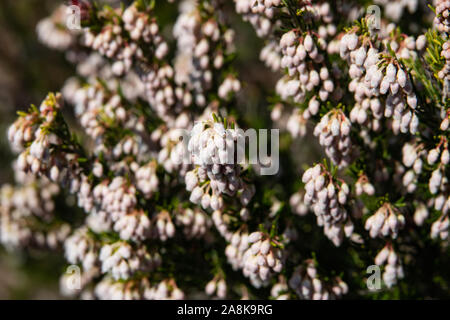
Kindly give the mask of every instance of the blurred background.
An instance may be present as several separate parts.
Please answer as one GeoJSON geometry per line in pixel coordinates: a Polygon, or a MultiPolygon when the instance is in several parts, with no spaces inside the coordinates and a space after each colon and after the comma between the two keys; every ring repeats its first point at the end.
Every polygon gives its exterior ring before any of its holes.
{"type": "MultiPolygon", "coordinates": [[[[61,4],[62,0],[1,0],[0,5],[0,141],[0,184],[13,183],[13,173],[11,169],[11,162],[14,157],[10,150],[6,137],[7,128],[15,119],[17,110],[23,110],[28,108],[30,104],[39,104],[48,91],[58,91],[65,79],[75,70],[66,60],[63,53],[53,51],[40,44],[37,39],[35,28],[39,20],[49,15],[56,6],[61,4]]],[[[64,258],[61,252],[55,253],[33,251],[8,253],[4,248],[0,247],[0,299],[56,299],[60,298],[58,291],[58,280],[64,264],[64,258]]]]}

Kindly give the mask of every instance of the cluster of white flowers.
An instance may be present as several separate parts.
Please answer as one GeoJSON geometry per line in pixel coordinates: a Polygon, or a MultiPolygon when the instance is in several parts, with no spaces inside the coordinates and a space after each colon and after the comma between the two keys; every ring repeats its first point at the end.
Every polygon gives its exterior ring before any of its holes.
{"type": "Polygon", "coordinates": [[[180,209],[176,216],[176,224],[183,227],[183,232],[185,236],[189,239],[196,238],[200,238],[206,235],[212,224],[212,222],[209,216],[205,214],[202,210],[198,209],[193,209],[188,208],[184,209],[180,209]]]}
{"type": "MultiPolygon", "coordinates": [[[[97,184],[92,190],[89,190],[90,186],[86,184],[86,188],[82,188],[81,194],[85,190],[87,196],[92,196],[95,200],[95,202],[99,204],[102,210],[109,213],[112,221],[116,221],[135,209],[137,201],[136,196],[136,188],[124,176],[117,176],[110,181],[106,180],[104,182],[97,184]]],[[[89,213],[90,208],[86,208],[89,213]]]]}
{"type": "Polygon", "coordinates": [[[413,218],[416,225],[421,226],[423,225],[425,221],[429,216],[429,211],[427,207],[424,203],[416,203],[415,205],[415,209],[413,218]]]}
{"type": "Polygon", "coordinates": [[[196,123],[192,131],[188,146],[188,149],[192,156],[193,163],[197,165],[195,169],[186,173],[186,189],[191,192],[190,201],[196,204],[200,204],[205,209],[210,207],[213,211],[222,209],[224,204],[223,195],[234,196],[238,194],[239,199],[243,206],[247,206],[254,194],[254,186],[246,184],[241,177],[241,165],[237,163],[239,159],[236,160],[236,152],[239,157],[239,143],[239,139],[243,139],[239,130],[235,129],[226,128],[223,123],[209,120],[196,123]]]}
{"type": "Polygon", "coordinates": [[[374,187],[370,182],[367,176],[363,174],[358,179],[355,184],[355,191],[357,196],[361,196],[364,193],[372,197],[375,193],[375,189],[374,187]]]}
{"type": "Polygon", "coordinates": [[[400,21],[401,18],[406,10],[412,14],[416,12],[418,8],[419,4],[420,0],[374,0],[374,3],[384,6],[384,13],[387,17],[396,22],[400,21]]]}
{"type": "MultiPolygon", "coordinates": [[[[255,2],[261,3],[261,1],[251,0],[234,0],[236,8],[236,12],[242,15],[244,20],[250,22],[256,31],[257,35],[260,37],[266,37],[272,32],[273,26],[272,20],[275,14],[276,9],[271,5],[265,6],[264,4],[261,6],[255,6],[255,2]]],[[[277,0],[271,1],[273,5],[277,0]]]]}
{"type": "MultiPolygon", "coordinates": [[[[103,211],[92,210],[86,218],[86,224],[94,233],[98,233],[99,234],[105,232],[109,232],[114,229],[113,228],[113,223],[110,218],[107,212],[103,211]]],[[[129,228],[123,235],[123,237],[135,237],[135,235],[130,235],[128,232],[133,230],[130,230],[134,228],[129,228]]],[[[125,229],[127,228],[123,228],[121,229],[125,229]]]]}
{"type": "Polygon", "coordinates": [[[352,143],[350,138],[351,124],[350,120],[346,117],[345,113],[338,109],[332,110],[322,117],[320,122],[316,126],[314,130],[314,135],[319,137],[319,143],[323,146],[328,157],[339,167],[347,167],[351,162],[352,143]]]}
{"type": "MultiPolygon", "coordinates": [[[[431,166],[435,165],[438,161],[439,159],[440,164],[445,166],[446,165],[450,162],[450,153],[448,147],[448,142],[446,138],[445,137],[441,137],[440,143],[434,148],[432,149],[428,152],[427,161],[430,166],[431,166]]],[[[431,193],[435,193],[432,190],[434,189],[430,188],[431,193]]]]}
{"type": "Polygon", "coordinates": [[[328,68],[323,64],[324,60],[324,56],[319,50],[325,50],[327,45],[323,38],[318,38],[314,35],[309,33],[304,36],[299,35],[296,31],[291,30],[283,35],[280,41],[283,56],[281,62],[281,67],[288,69],[288,76],[281,79],[277,85],[277,93],[285,100],[292,97],[295,102],[303,102],[305,98],[306,93],[312,91],[317,87],[319,90],[319,97],[321,101],[326,101],[331,94],[335,94],[335,100],[339,100],[339,95],[341,91],[337,87],[331,77],[328,68]]]}
{"type": "Polygon", "coordinates": [[[311,207],[317,218],[317,224],[324,227],[324,233],[337,247],[342,243],[344,236],[350,237],[353,232],[354,226],[347,212],[346,205],[350,195],[350,190],[347,184],[343,181],[336,180],[325,168],[322,164],[318,164],[313,167],[306,170],[303,175],[302,182],[305,183],[305,192],[304,200],[305,204],[311,207]]]}
{"type": "Polygon", "coordinates": [[[309,211],[309,210],[308,206],[304,203],[303,198],[304,200],[304,193],[303,191],[299,191],[290,196],[289,202],[292,212],[300,216],[305,216],[309,211]]]}
{"type": "Polygon", "coordinates": [[[174,71],[170,65],[160,65],[154,64],[151,68],[146,69],[145,73],[141,76],[144,86],[148,101],[151,106],[162,119],[170,124],[174,121],[172,113],[181,111],[182,107],[188,107],[192,102],[192,95],[187,90],[180,87],[175,87],[173,83],[174,71]]]}
{"type": "Polygon", "coordinates": [[[144,298],[145,294],[150,288],[150,284],[148,280],[144,278],[141,280],[136,281],[132,280],[128,281],[116,281],[109,277],[105,277],[96,285],[94,290],[94,294],[97,298],[105,300],[140,300],[144,298]]]}
{"type": "Polygon", "coordinates": [[[161,262],[161,257],[158,252],[152,253],[148,252],[146,246],[140,246],[134,249],[129,243],[123,242],[115,242],[111,244],[106,244],[101,247],[99,254],[99,259],[101,263],[101,269],[103,273],[110,273],[115,280],[122,279],[128,279],[133,276],[137,272],[148,272],[160,266],[161,262]]]}
{"type": "Polygon", "coordinates": [[[275,72],[280,70],[281,66],[281,61],[282,57],[281,52],[281,48],[279,47],[279,43],[274,39],[270,39],[263,48],[260,53],[260,60],[264,62],[266,66],[270,68],[271,70],[275,72]]]}
{"type": "Polygon", "coordinates": [[[375,238],[379,236],[383,236],[385,237],[390,236],[395,239],[398,235],[399,230],[403,228],[405,224],[405,218],[398,209],[389,203],[385,203],[371,216],[367,219],[365,225],[365,229],[368,230],[371,237],[375,238]]]}
{"type": "Polygon", "coordinates": [[[221,99],[226,100],[229,98],[232,93],[236,93],[240,91],[241,87],[241,85],[240,81],[233,76],[228,76],[219,87],[218,90],[218,94],[221,99]]]}
{"type": "Polygon", "coordinates": [[[249,247],[249,243],[248,239],[249,235],[246,230],[238,230],[231,234],[229,238],[230,243],[226,246],[225,253],[229,262],[235,271],[243,267],[243,256],[245,252],[249,247]]]}
{"type": "Polygon", "coordinates": [[[450,229],[449,223],[450,203],[450,196],[448,190],[448,181],[443,182],[446,186],[446,190],[441,192],[434,198],[430,199],[429,206],[441,213],[440,217],[432,224],[431,229],[431,237],[435,238],[439,237],[444,240],[448,238],[450,229]]]}
{"type": "Polygon", "coordinates": [[[78,201],[79,205],[92,214],[88,222],[93,229],[107,231],[113,230],[118,233],[119,237],[124,240],[142,241],[156,235],[162,239],[173,236],[175,229],[172,223],[168,226],[162,216],[157,216],[154,225],[157,228],[153,228],[152,222],[149,216],[141,209],[137,209],[136,204],[136,191],[135,187],[127,182],[124,177],[118,176],[111,181],[105,180],[95,186],[91,192],[91,187],[85,180],[80,188],[81,192],[78,195],[79,199],[78,201]],[[95,203],[96,209],[92,208],[95,203]],[[104,214],[108,211],[108,215],[104,214]]]}
{"type": "MultiPolygon", "coordinates": [[[[157,24],[153,9],[147,1],[136,1],[131,6],[104,10],[92,6],[93,26],[82,30],[84,37],[57,27],[61,9],[37,27],[41,41],[56,49],[68,49],[67,59],[76,64],[78,76],[68,79],[61,95],[49,95],[40,106],[20,115],[7,133],[11,146],[19,155],[16,166],[18,187],[1,187],[0,212],[0,241],[8,247],[45,246],[55,248],[63,242],[67,261],[80,267],[82,291],[71,290],[67,284],[75,279],[67,273],[61,279],[61,291],[84,298],[117,299],[185,299],[185,294],[167,274],[176,272],[177,280],[184,279],[183,266],[176,263],[192,242],[205,261],[200,271],[205,288],[195,288],[214,298],[229,298],[236,287],[235,277],[229,277],[219,264],[225,257],[233,269],[242,273],[256,289],[271,286],[271,296],[276,299],[336,299],[348,293],[347,285],[338,277],[319,277],[317,262],[310,259],[299,265],[298,246],[317,230],[301,233],[298,222],[312,210],[326,237],[339,247],[349,237],[357,250],[370,244],[357,232],[377,195],[388,193],[383,205],[364,222],[371,238],[384,236],[392,238],[375,259],[375,264],[384,266],[383,280],[389,288],[404,275],[392,239],[400,238],[406,247],[410,241],[399,234],[410,214],[417,226],[431,224],[431,238],[448,239],[450,201],[448,175],[449,154],[448,145],[449,114],[445,94],[439,103],[439,109],[426,114],[449,73],[450,47],[447,34],[431,45],[423,34],[415,38],[401,33],[395,24],[383,22],[382,29],[376,36],[364,19],[344,31],[342,27],[355,19],[359,6],[352,2],[335,8],[332,1],[234,0],[235,8],[265,42],[259,58],[273,71],[284,73],[276,85],[275,105],[270,115],[274,125],[286,129],[293,138],[307,136],[310,127],[332,164],[318,164],[306,170],[301,178],[305,187],[292,194],[292,189],[301,181],[290,182],[293,169],[283,162],[280,175],[268,178],[262,176],[252,179],[253,168],[244,162],[246,153],[240,148],[245,136],[235,123],[239,118],[250,123],[238,105],[246,88],[233,68],[234,32],[228,25],[226,1],[182,0],[173,27],[176,50],[173,55],[162,35],[169,33],[157,24]],[[70,226],[60,220],[54,199],[59,193],[58,184],[72,194],[68,197],[87,213],[70,237],[70,226]],[[414,61],[427,62],[435,50],[424,50],[442,44],[438,66],[445,60],[444,69],[426,73],[419,79],[414,61]],[[61,110],[63,97],[74,110],[82,131],[80,143],[70,132],[61,110]],[[203,267],[214,267],[213,279],[204,279],[203,267]],[[180,133],[191,132],[188,144],[180,133]],[[439,117],[440,127],[430,125],[439,117]],[[402,162],[396,160],[402,147],[402,162]],[[421,90],[434,93],[425,97],[421,90]],[[342,89],[349,82],[348,93],[342,89]]],[[[411,13],[416,11],[418,0],[379,1],[387,10],[387,17],[395,22],[407,6],[411,13]]],[[[439,32],[448,32],[448,1],[438,1],[436,23],[439,32]]],[[[238,280],[244,298],[248,298],[247,281],[238,280]]]]}
{"type": "Polygon", "coordinates": [[[185,295],[183,291],[178,287],[173,279],[167,279],[162,281],[155,285],[145,292],[145,298],[151,300],[181,300],[185,299],[185,295]]]}
{"type": "Polygon", "coordinates": [[[434,21],[434,23],[436,27],[439,32],[448,33],[450,32],[450,4],[448,0],[436,0],[436,15],[434,21]]]}
{"type": "Polygon", "coordinates": [[[65,100],[75,106],[78,102],[76,99],[80,89],[86,86],[88,87],[93,86],[98,90],[103,90],[106,97],[111,97],[113,92],[117,92],[120,88],[122,94],[129,102],[135,102],[139,98],[145,99],[144,85],[135,70],[131,70],[123,76],[118,79],[113,73],[111,64],[107,58],[95,51],[88,53],[81,53],[75,50],[69,50],[68,54],[71,61],[78,64],[76,66],[77,76],[73,76],[67,79],[61,91],[65,100]],[[104,80],[100,84],[98,79],[104,80]]]}
{"type": "Polygon", "coordinates": [[[320,279],[314,260],[307,260],[305,263],[297,267],[289,280],[289,286],[297,295],[300,299],[309,300],[333,300],[339,298],[348,292],[348,288],[347,284],[337,277],[330,282],[320,279]]]}
{"type": "MultiPolygon", "coordinates": [[[[308,2],[299,3],[302,22],[310,25],[309,31],[303,33],[297,29],[286,32],[281,38],[279,47],[283,55],[280,66],[287,69],[287,75],[281,78],[277,83],[276,90],[283,100],[291,100],[296,103],[301,103],[308,97],[309,101],[307,107],[302,114],[302,118],[307,119],[319,113],[320,103],[329,100],[339,101],[342,97],[343,91],[339,84],[339,80],[342,72],[335,63],[326,63],[325,58],[327,53],[330,49],[329,39],[336,36],[337,30],[334,20],[332,9],[329,3],[325,2],[316,3],[308,2]],[[310,93],[314,94],[310,98],[310,93]]],[[[296,110],[294,109],[288,128],[296,137],[298,127],[303,128],[302,119],[297,118],[301,123],[296,126],[294,122],[296,115],[296,110]]]]}
{"type": "Polygon", "coordinates": [[[66,50],[76,43],[76,33],[63,27],[62,27],[68,19],[68,15],[66,13],[67,7],[61,4],[52,14],[52,15],[42,20],[37,24],[36,29],[39,40],[44,44],[50,48],[62,51],[66,50]]]}
{"type": "Polygon", "coordinates": [[[205,293],[209,296],[216,296],[221,299],[225,299],[227,294],[227,285],[225,279],[216,276],[206,284],[205,289],[205,293]]]}
{"type": "Polygon", "coordinates": [[[156,171],[157,164],[155,161],[151,161],[141,166],[136,165],[135,175],[136,181],[136,186],[139,191],[143,194],[145,198],[149,199],[154,193],[158,191],[159,180],[156,171]]]}
{"type": "Polygon", "coordinates": [[[112,154],[115,159],[119,159],[124,156],[129,156],[131,155],[136,157],[140,154],[142,153],[141,147],[146,148],[146,146],[141,143],[140,142],[140,137],[133,135],[129,136],[127,135],[115,145],[112,151],[112,154]]]}
{"type": "MultiPolygon", "coordinates": [[[[383,116],[382,104],[380,100],[376,98],[370,99],[371,92],[367,86],[365,86],[365,82],[363,77],[365,64],[373,63],[379,53],[376,49],[372,48],[366,53],[366,49],[360,46],[359,50],[351,51],[359,54],[354,54],[349,56],[354,58],[354,62],[350,66],[349,72],[350,76],[353,80],[349,85],[349,90],[355,93],[356,104],[352,109],[350,115],[350,119],[352,122],[366,125],[376,131],[381,126],[378,120],[383,116]],[[367,114],[370,109],[374,118],[375,119],[370,119],[367,114]]],[[[343,39],[347,36],[352,41],[346,41],[352,45],[349,47],[353,48],[353,42],[357,39],[356,35],[350,36],[344,35],[343,39]]],[[[344,46],[344,53],[348,48],[348,46],[344,46]]],[[[367,72],[368,77],[372,75],[367,72]]]]}
{"type": "MultiPolygon", "coordinates": [[[[272,34],[267,40],[266,45],[261,52],[261,59],[274,71],[280,68],[288,73],[277,82],[276,91],[282,100],[290,104],[294,103],[294,108],[286,123],[281,122],[280,126],[285,126],[294,138],[306,134],[306,121],[319,112],[320,104],[328,100],[339,101],[343,96],[343,91],[340,85],[342,71],[335,62],[327,63],[325,59],[336,36],[337,28],[334,22],[334,15],[331,5],[327,2],[312,3],[307,1],[298,3],[298,14],[301,15],[302,22],[308,24],[308,28],[306,32],[301,28],[296,28],[284,33],[278,44],[274,41],[277,37],[272,34]],[[307,97],[307,108],[302,111],[297,109],[296,104],[302,104],[307,97]]],[[[348,14],[347,7],[342,13],[348,14]]]]}
{"type": "Polygon", "coordinates": [[[173,222],[169,212],[165,210],[164,210],[160,212],[155,216],[156,221],[155,223],[156,227],[154,230],[154,237],[158,238],[162,241],[165,241],[170,238],[173,238],[175,234],[175,226],[173,222]]]}
{"type": "Polygon", "coordinates": [[[20,185],[14,187],[7,184],[3,185],[0,189],[0,242],[6,247],[11,250],[20,247],[32,246],[56,249],[65,241],[71,230],[70,226],[65,223],[57,221],[54,214],[55,206],[54,197],[60,192],[59,187],[45,178],[36,179],[32,176],[18,172],[15,178],[20,181],[20,185]],[[41,227],[37,228],[39,220],[47,222],[52,222],[54,225],[47,228],[41,227]]]}
{"type": "Polygon", "coordinates": [[[107,139],[105,136],[108,129],[108,123],[112,123],[124,129],[132,129],[137,133],[142,133],[144,130],[143,119],[139,119],[136,115],[129,111],[123,103],[121,97],[117,94],[112,93],[100,83],[80,88],[75,92],[73,102],[75,106],[75,113],[85,131],[96,143],[95,148],[95,152],[112,153],[116,158],[120,157],[122,153],[127,154],[136,153],[139,149],[131,137],[125,137],[121,144],[116,145],[113,150],[105,145],[107,139]]]}
{"type": "MultiPolygon", "coordinates": [[[[234,31],[230,29],[223,30],[223,25],[217,21],[213,14],[214,6],[206,4],[201,9],[193,4],[184,6],[174,26],[173,34],[177,40],[178,51],[175,63],[175,80],[179,86],[186,85],[193,93],[195,98],[194,101],[199,106],[206,106],[207,102],[206,94],[212,88],[215,77],[213,73],[222,68],[225,62],[225,55],[232,52],[232,45],[234,38],[234,31]],[[209,19],[204,19],[206,14],[209,19]]],[[[225,98],[229,91],[239,91],[240,84],[238,80],[234,79],[230,86],[226,80],[218,91],[220,98],[225,98]]]]}
{"type": "Polygon", "coordinates": [[[275,6],[275,7],[280,5],[281,4],[281,0],[253,0],[252,9],[251,7],[252,12],[257,13],[263,13],[266,9],[270,9],[275,6]]]}
{"type": "Polygon", "coordinates": [[[422,159],[426,157],[427,152],[426,151],[421,144],[417,145],[414,143],[405,143],[402,149],[402,161],[406,168],[410,168],[404,175],[402,179],[402,183],[406,188],[407,192],[412,193],[417,189],[417,177],[422,173],[423,163],[422,159]]]}
{"type": "MultiPolygon", "coordinates": [[[[49,140],[44,131],[44,126],[40,126],[39,117],[40,115],[44,116],[48,124],[53,121],[53,115],[50,109],[53,108],[59,108],[59,104],[61,96],[56,96],[48,97],[41,105],[38,111],[33,112],[17,119],[8,129],[8,138],[11,144],[12,149],[17,152],[22,152],[28,143],[33,143],[33,153],[29,159],[25,159],[27,164],[31,165],[35,158],[42,158],[46,148],[49,146],[49,140]]],[[[19,168],[22,164],[20,161],[18,161],[19,168]]]]}
{"type": "Polygon", "coordinates": [[[443,68],[438,74],[441,79],[449,81],[450,79],[450,41],[446,41],[443,45],[442,47],[441,56],[445,59],[445,63],[443,68]]]}
{"type": "Polygon", "coordinates": [[[431,231],[431,237],[435,239],[439,237],[443,240],[448,239],[449,235],[450,225],[450,220],[448,214],[449,211],[450,213],[450,197],[446,200],[445,206],[446,206],[443,210],[444,213],[432,224],[431,231]]]}
{"type": "Polygon", "coordinates": [[[135,81],[139,87],[143,86],[143,90],[151,106],[161,118],[170,124],[174,121],[173,114],[190,105],[193,100],[191,93],[181,85],[175,85],[173,68],[163,60],[167,55],[169,48],[160,33],[159,27],[152,15],[152,9],[142,9],[136,2],[125,10],[117,9],[117,14],[123,22],[123,30],[119,20],[113,16],[112,23],[105,26],[100,33],[94,35],[91,31],[86,31],[84,44],[98,51],[103,55],[113,60],[111,68],[112,72],[117,75],[128,75],[135,70],[139,75],[139,80],[135,81]],[[153,59],[148,59],[149,54],[153,59]]]}
{"type": "Polygon", "coordinates": [[[185,298],[184,292],[180,290],[173,279],[166,279],[152,285],[148,279],[144,278],[135,280],[133,279],[126,281],[117,281],[109,277],[105,277],[95,286],[94,294],[97,298],[107,300],[140,300],[144,299],[153,300],[181,300],[185,298]]]}
{"type": "MultiPolygon", "coordinates": [[[[265,39],[266,43],[260,53],[260,58],[273,72],[288,67],[289,75],[283,77],[277,82],[276,91],[284,100],[292,98],[296,101],[303,101],[306,88],[305,84],[308,83],[308,89],[311,90],[322,82],[324,83],[319,92],[322,99],[327,99],[330,94],[325,88],[332,89],[334,83],[323,60],[323,56],[319,52],[318,48],[326,49],[327,45],[325,39],[336,34],[336,26],[332,23],[333,17],[330,5],[326,2],[317,3],[305,2],[299,2],[298,5],[302,7],[301,14],[304,21],[310,23],[314,22],[319,26],[316,34],[313,30],[307,34],[308,40],[306,45],[311,45],[311,52],[305,50],[303,43],[304,37],[300,35],[297,29],[284,33],[284,40],[280,41],[278,36],[275,32],[279,26],[279,21],[271,22],[275,12],[283,11],[279,4],[272,1],[253,1],[253,6],[250,5],[252,1],[245,1],[235,0],[237,13],[243,14],[245,20],[249,20],[255,29],[258,36],[265,39]],[[286,39],[296,42],[291,46],[287,46],[286,39]],[[316,59],[318,63],[310,64],[316,59]],[[311,73],[305,72],[310,69],[311,73]]],[[[306,132],[306,120],[318,112],[320,106],[317,100],[316,103],[312,103],[312,112],[308,110],[302,112],[294,108],[286,126],[282,121],[279,126],[285,126],[294,137],[303,136],[306,132]]],[[[332,91],[335,98],[341,98],[341,91],[339,87],[332,91]]],[[[276,121],[281,118],[282,108],[276,111],[278,115],[276,121]]],[[[333,72],[338,74],[339,70],[333,65],[333,72]]]]}
{"type": "Polygon", "coordinates": [[[402,279],[404,276],[403,268],[399,259],[396,253],[393,248],[391,244],[386,244],[384,248],[379,252],[375,258],[375,264],[379,266],[385,265],[383,275],[383,280],[387,287],[391,287],[397,283],[398,279],[402,279]]]}
{"type": "Polygon", "coordinates": [[[113,229],[118,233],[120,238],[124,240],[128,240],[141,241],[149,238],[151,234],[152,227],[151,222],[147,214],[142,210],[135,210],[130,212],[126,215],[121,216],[114,224],[113,229]]]}
{"type": "Polygon", "coordinates": [[[88,271],[98,266],[98,244],[93,238],[91,233],[90,235],[88,228],[84,227],[81,227],[74,232],[70,237],[68,237],[64,244],[65,252],[65,256],[69,263],[74,264],[78,264],[82,265],[84,271],[88,271]]]}
{"type": "Polygon", "coordinates": [[[243,254],[244,265],[243,268],[243,274],[251,279],[252,283],[266,283],[274,273],[280,273],[283,268],[283,251],[279,248],[275,246],[277,241],[276,239],[272,239],[267,235],[258,231],[250,234],[247,239],[250,246],[243,254]]]}
{"type": "Polygon", "coordinates": [[[20,153],[17,160],[17,170],[24,172],[30,172],[36,175],[48,176],[53,182],[61,182],[63,185],[68,186],[73,193],[77,192],[80,186],[81,175],[81,171],[78,159],[80,155],[71,149],[61,152],[57,148],[67,141],[62,140],[70,139],[64,131],[61,136],[56,135],[52,130],[60,125],[58,115],[60,115],[61,103],[62,98],[60,94],[54,95],[50,93],[42,103],[39,109],[34,109],[18,118],[8,129],[8,138],[13,150],[20,153]]]}
{"type": "Polygon", "coordinates": [[[304,112],[297,108],[294,108],[287,122],[286,127],[286,128],[294,138],[298,137],[302,137],[306,135],[307,131],[307,120],[305,117],[305,112],[307,111],[304,112]]]}
{"type": "Polygon", "coordinates": [[[442,165],[438,165],[436,169],[432,172],[429,182],[429,189],[432,194],[437,194],[440,192],[445,192],[447,189],[448,179],[445,175],[445,166],[442,165]]]}
{"type": "Polygon", "coordinates": [[[429,177],[428,185],[429,191],[432,196],[427,203],[427,206],[421,205],[417,208],[414,217],[417,224],[421,225],[428,216],[428,208],[436,210],[441,213],[439,218],[432,224],[431,231],[431,235],[434,239],[439,236],[443,239],[447,239],[449,230],[448,217],[450,210],[450,205],[449,186],[448,179],[445,174],[446,167],[450,161],[448,147],[448,143],[445,137],[441,136],[439,143],[431,150],[427,150],[424,146],[424,144],[420,144],[415,141],[406,144],[403,148],[403,163],[408,170],[403,174],[403,183],[409,193],[414,192],[417,188],[419,176],[425,171],[423,163],[426,162],[430,169],[431,173],[429,177]]]}
{"type": "MultiPolygon", "coordinates": [[[[371,39],[352,31],[344,35],[340,42],[340,56],[350,62],[349,76],[353,79],[349,85],[349,91],[354,92],[356,103],[350,114],[350,120],[357,123],[367,125],[377,132],[380,128],[379,118],[393,118],[392,127],[394,133],[400,132],[405,133],[409,131],[413,134],[417,132],[419,121],[415,111],[418,105],[418,100],[408,73],[397,59],[392,57],[386,52],[381,52],[371,45],[371,39]],[[370,109],[374,119],[372,119],[367,114],[370,109]]],[[[416,41],[411,40],[412,45],[416,46],[416,41]]],[[[390,45],[395,44],[391,41],[390,45]]]]}
{"type": "Polygon", "coordinates": [[[280,248],[281,243],[275,238],[270,238],[270,236],[260,231],[249,234],[247,230],[238,230],[233,233],[227,232],[227,239],[229,243],[225,250],[228,261],[232,266],[234,270],[242,269],[244,276],[248,277],[254,287],[267,286],[273,275],[282,271],[284,263],[283,249],[280,248]]]}
{"type": "Polygon", "coordinates": [[[132,5],[123,11],[117,9],[117,14],[123,22],[123,29],[119,21],[116,20],[114,25],[109,25],[96,34],[88,30],[84,35],[84,45],[92,48],[105,56],[116,60],[112,66],[112,70],[114,74],[120,76],[130,70],[134,61],[144,60],[145,53],[137,43],[141,41],[153,45],[153,53],[157,59],[162,59],[168,53],[168,46],[159,34],[159,27],[149,16],[146,12],[140,12],[136,5],[132,5]],[[128,38],[123,37],[124,32],[127,32],[128,38]]]}
{"type": "Polygon", "coordinates": [[[121,239],[126,240],[132,239],[137,240],[143,240],[149,237],[150,222],[145,213],[141,210],[136,209],[136,191],[134,186],[129,186],[123,177],[115,177],[112,181],[106,180],[94,186],[89,183],[87,178],[83,176],[82,180],[79,187],[73,192],[77,192],[78,201],[78,205],[87,212],[91,214],[86,221],[91,229],[98,231],[110,231],[115,230],[119,235],[121,239]]]}
{"type": "Polygon", "coordinates": [[[183,161],[184,154],[185,150],[185,146],[184,141],[180,141],[180,133],[179,129],[172,129],[163,134],[160,141],[162,147],[158,155],[158,162],[163,165],[163,166],[166,171],[171,173],[174,172],[178,173],[182,176],[184,176],[190,167],[188,164],[183,161]]]}

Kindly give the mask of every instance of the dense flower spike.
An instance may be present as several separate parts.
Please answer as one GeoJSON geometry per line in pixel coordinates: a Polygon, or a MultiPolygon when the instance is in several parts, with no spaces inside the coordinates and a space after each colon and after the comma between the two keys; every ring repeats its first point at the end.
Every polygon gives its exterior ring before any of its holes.
{"type": "Polygon", "coordinates": [[[302,180],[305,185],[306,192],[304,198],[304,202],[311,207],[317,218],[317,224],[324,227],[324,232],[329,239],[333,241],[334,244],[338,246],[342,243],[344,236],[349,237],[352,235],[354,226],[347,211],[346,206],[350,196],[350,191],[348,186],[345,182],[336,180],[325,168],[322,164],[318,164],[313,167],[305,171],[303,175],[302,180]]]}

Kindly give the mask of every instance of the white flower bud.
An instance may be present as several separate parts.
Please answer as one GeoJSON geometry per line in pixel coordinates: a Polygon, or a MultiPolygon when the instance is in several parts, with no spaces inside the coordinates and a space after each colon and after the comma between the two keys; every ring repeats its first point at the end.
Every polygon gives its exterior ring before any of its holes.
{"type": "Polygon", "coordinates": [[[437,149],[433,149],[428,152],[427,160],[428,164],[432,165],[435,164],[439,156],[439,150],[437,149]]]}

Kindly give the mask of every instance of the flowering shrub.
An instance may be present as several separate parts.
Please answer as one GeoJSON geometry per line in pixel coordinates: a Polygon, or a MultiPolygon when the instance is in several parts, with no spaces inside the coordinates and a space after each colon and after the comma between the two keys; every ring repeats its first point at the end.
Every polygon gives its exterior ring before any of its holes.
{"type": "Polygon", "coordinates": [[[35,248],[63,250],[68,265],[77,266],[79,272],[61,275],[61,292],[72,297],[107,299],[185,299],[204,295],[214,298],[333,299],[345,297],[403,298],[449,297],[449,286],[450,140],[450,1],[437,0],[428,7],[425,0],[391,1],[214,0],[138,1],[103,6],[83,0],[80,30],[65,29],[66,9],[63,5],[36,26],[39,39],[50,48],[66,52],[68,59],[75,65],[77,74],[65,82],[59,93],[49,93],[41,104],[21,113],[8,130],[9,144],[18,157],[14,163],[15,184],[1,187],[0,243],[12,250],[35,248]],[[281,129],[281,165],[277,175],[263,175],[259,169],[275,154],[255,164],[238,160],[243,131],[256,123],[245,116],[246,86],[239,71],[238,18],[249,23],[264,46],[256,49],[263,63],[279,78],[270,95],[260,98],[270,110],[270,119],[261,120],[268,129],[281,129]],[[323,152],[311,161],[291,150],[296,140],[303,151],[316,142],[323,152]],[[178,8],[178,15],[160,25],[159,6],[178,8]],[[372,265],[379,266],[381,286],[374,289],[367,284],[374,278],[365,271],[372,265]],[[67,215],[67,206],[78,207],[84,212],[75,217],[67,215]],[[379,5],[384,15],[365,12],[370,4],[379,5]],[[179,130],[190,133],[189,142],[180,139],[179,130]],[[78,123],[67,121],[70,112],[78,123]]]}

